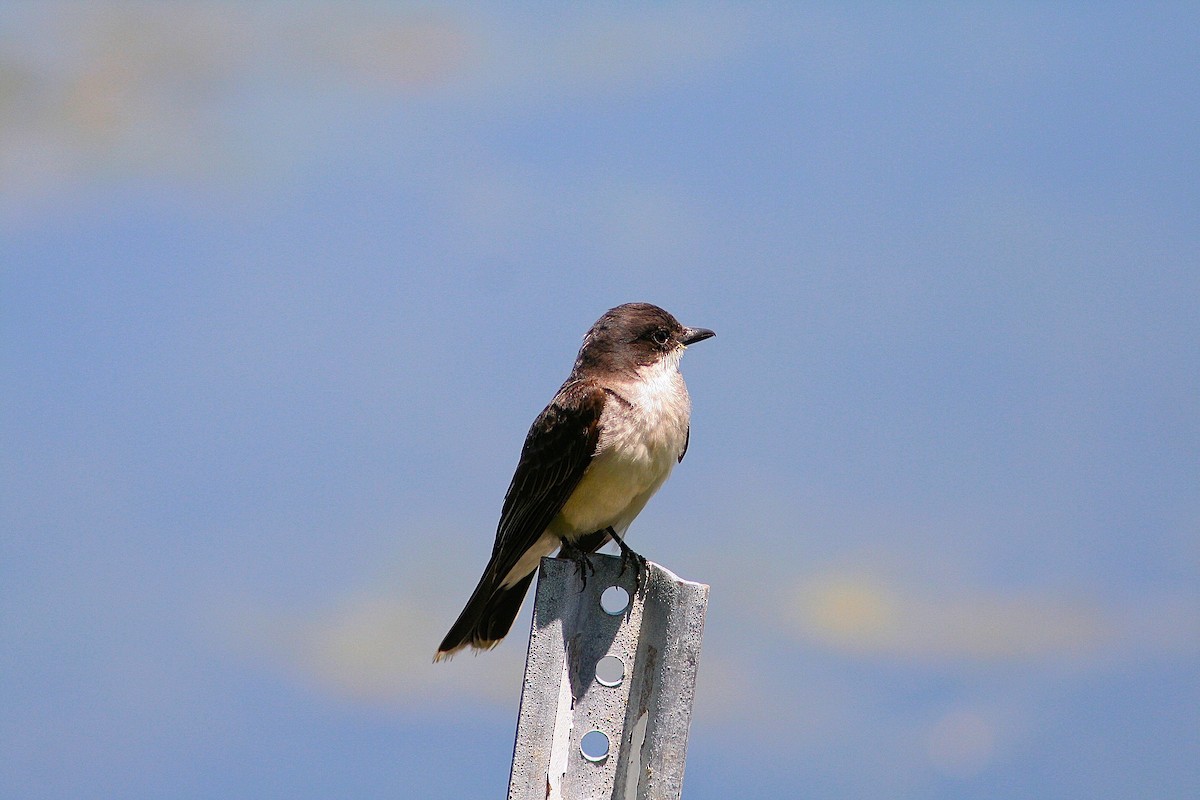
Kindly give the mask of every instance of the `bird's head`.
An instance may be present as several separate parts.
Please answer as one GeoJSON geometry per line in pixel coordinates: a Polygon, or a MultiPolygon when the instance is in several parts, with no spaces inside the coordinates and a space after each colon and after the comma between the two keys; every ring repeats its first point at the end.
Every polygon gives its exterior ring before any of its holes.
{"type": "Polygon", "coordinates": [[[574,368],[577,373],[581,370],[604,372],[636,372],[639,368],[655,364],[669,357],[678,358],[686,347],[715,335],[710,329],[685,327],[672,315],[660,307],[647,303],[627,303],[609,310],[594,324],[585,336],[574,368]]]}

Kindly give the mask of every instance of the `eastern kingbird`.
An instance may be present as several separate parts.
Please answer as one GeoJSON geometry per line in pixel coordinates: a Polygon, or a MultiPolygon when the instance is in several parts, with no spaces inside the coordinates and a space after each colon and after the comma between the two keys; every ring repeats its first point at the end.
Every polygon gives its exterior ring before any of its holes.
{"type": "Polygon", "coordinates": [[[586,581],[587,556],[611,539],[617,542],[624,560],[633,559],[638,568],[643,561],[622,541],[626,529],[684,456],[689,442],[690,399],[678,365],[686,347],[715,335],[710,329],[684,327],[667,311],[647,303],[629,303],[609,310],[587,332],[570,376],[529,429],[516,470],[505,497],[491,557],[473,594],[438,648],[434,661],[448,658],[464,647],[491,649],[508,633],[542,557],[555,551],[576,561],[586,581]]]}

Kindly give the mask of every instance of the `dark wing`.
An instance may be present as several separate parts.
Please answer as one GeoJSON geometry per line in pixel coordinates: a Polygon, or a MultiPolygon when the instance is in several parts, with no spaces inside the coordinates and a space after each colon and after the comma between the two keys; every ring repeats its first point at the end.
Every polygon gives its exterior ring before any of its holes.
{"type": "Polygon", "coordinates": [[[490,565],[495,581],[501,581],[529,548],[536,542],[576,488],[595,453],[600,431],[599,423],[606,395],[596,384],[586,381],[569,381],[535,420],[526,438],[518,465],[505,497],[490,565]]]}
{"type": "Polygon", "coordinates": [[[682,449],[677,459],[677,463],[681,463],[687,451],[690,441],[690,424],[685,433],[685,441],[682,449]]]}

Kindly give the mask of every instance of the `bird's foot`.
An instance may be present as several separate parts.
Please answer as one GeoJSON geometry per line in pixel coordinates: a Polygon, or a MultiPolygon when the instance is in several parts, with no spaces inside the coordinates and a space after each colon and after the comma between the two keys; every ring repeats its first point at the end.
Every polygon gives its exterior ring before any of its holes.
{"type": "Polygon", "coordinates": [[[635,574],[635,592],[640,592],[647,567],[647,559],[631,549],[611,527],[607,529],[609,535],[618,546],[621,552],[621,575],[623,575],[628,567],[632,564],[635,574]]]}
{"type": "Polygon", "coordinates": [[[562,543],[560,548],[559,557],[574,561],[576,573],[581,578],[581,592],[586,586],[588,574],[594,574],[595,568],[590,559],[588,553],[578,547],[570,540],[562,539],[562,543]]]}

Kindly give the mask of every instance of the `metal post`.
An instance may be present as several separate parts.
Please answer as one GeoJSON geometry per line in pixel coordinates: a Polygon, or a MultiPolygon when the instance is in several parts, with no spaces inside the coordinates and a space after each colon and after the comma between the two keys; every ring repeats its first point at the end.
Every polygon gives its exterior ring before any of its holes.
{"type": "Polygon", "coordinates": [[[574,800],[601,798],[628,800],[679,800],[695,682],[709,586],[683,580],[659,565],[648,563],[637,594],[633,568],[622,574],[620,558],[593,554],[594,571],[583,584],[572,561],[548,558],[541,561],[509,790],[509,800],[574,800]],[[626,592],[626,602],[609,602],[618,591],[609,587],[619,587],[626,592]]]}

